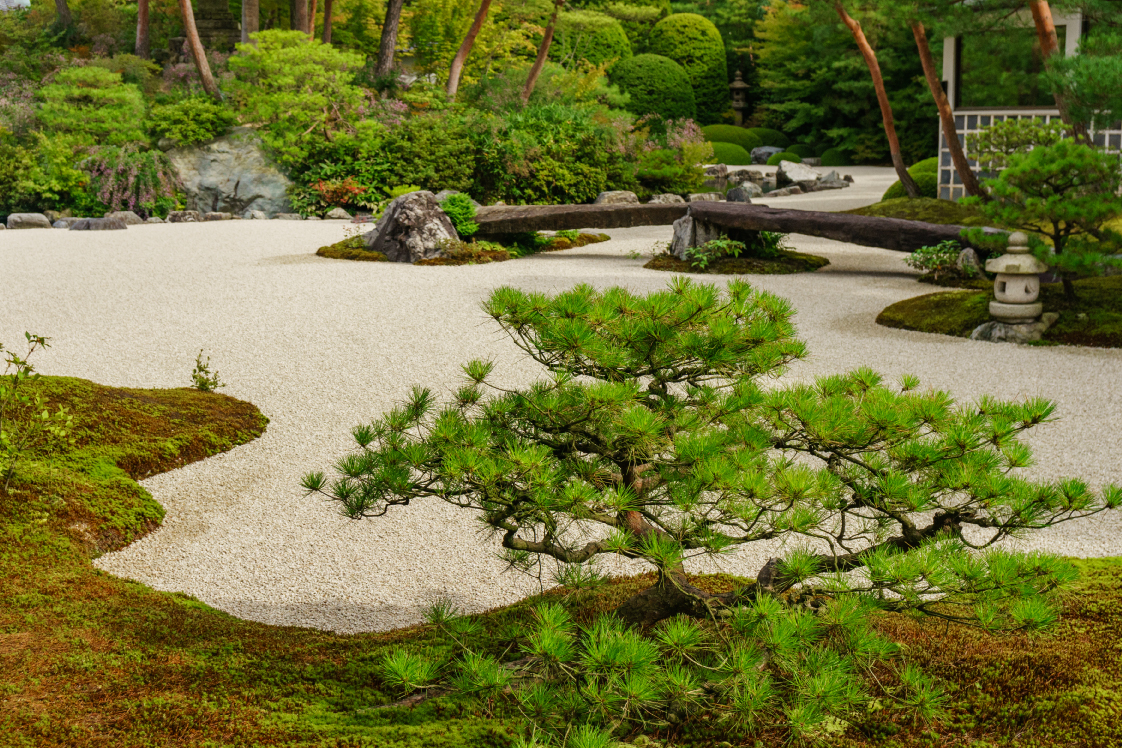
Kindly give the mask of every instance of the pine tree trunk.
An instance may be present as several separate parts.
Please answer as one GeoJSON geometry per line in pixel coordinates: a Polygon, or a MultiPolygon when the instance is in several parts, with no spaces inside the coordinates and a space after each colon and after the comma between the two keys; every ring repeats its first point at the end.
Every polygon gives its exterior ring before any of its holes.
{"type": "Polygon", "coordinates": [[[150,59],[149,10],[149,0],[138,0],[138,10],[135,49],[135,55],[143,59],[150,59]]]}
{"type": "Polygon", "coordinates": [[[873,81],[881,111],[885,131],[889,144],[893,165],[909,198],[916,198],[920,196],[919,189],[903,161],[895,128],[893,115],[878,62],[874,51],[869,44],[858,22],[847,13],[841,3],[837,1],[835,8],[840,18],[850,30],[867,65],[873,81]]]}
{"type": "Polygon", "coordinates": [[[455,100],[464,66],[476,39],[487,17],[492,0],[482,0],[479,9],[467,34],[456,54],[451,64],[446,92],[447,97],[450,102],[455,100]]]}
{"type": "Polygon", "coordinates": [[[204,49],[196,27],[191,0],[178,0],[181,13],[186,37],[199,74],[201,83],[204,90],[209,96],[218,100],[222,100],[222,96],[212,75],[206,58],[204,49]]]}
{"type": "Polygon", "coordinates": [[[310,40],[314,40],[315,34],[315,19],[317,10],[318,0],[312,0],[311,6],[308,18],[307,32],[310,40]]]}
{"type": "Polygon", "coordinates": [[[55,0],[57,18],[61,27],[68,28],[73,25],[73,18],[66,0],[55,0]]]}
{"type": "Polygon", "coordinates": [[[250,36],[259,31],[260,4],[258,0],[242,0],[242,20],[241,41],[246,44],[251,42],[250,36]]]}
{"type": "Polygon", "coordinates": [[[382,30],[375,72],[376,76],[387,76],[393,68],[394,53],[397,39],[401,12],[402,12],[403,0],[388,0],[386,14],[382,30]]]}
{"type": "MultiPolygon", "coordinates": [[[[1030,8],[1038,36],[1043,59],[1046,67],[1050,58],[1059,52],[1057,33],[1048,0],[1030,0],[1030,8]]],[[[1062,120],[1079,142],[1091,144],[1091,140],[1085,123],[1073,123],[1064,94],[1060,91],[1056,91],[1053,96],[1062,120]]]]}
{"type": "Polygon", "coordinates": [[[546,61],[553,38],[559,13],[566,0],[555,0],[555,5],[553,13],[544,31],[542,41],[539,47],[538,54],[529,73],[522,95],[523,106],[527,104],[546,61]]]}
{"type": "Polygon", "coordinates": [[[322,36],[323,43],[327,44],[331,43],[332,22],[333,0],[325,0],[324,11],[324,22],[322,36]]]}
{"type": "Polygon", "coordinates": [[[955,168],[968,195],[975,196],[986,196],[968,162],[958,137],[952,110],[941,82],[941,78],[937,74],[924,26],[917,21],[912,21],[910,25],[915,39],[927,83],[937,106],[942,126],[943,134],[955,168]]]}
{"type": "Polygon", "coordinates": [[[294,11],[292,21],[292,29],[307,32],[308,28],[308,0],[295,0],[293,9],[294,11]]]}

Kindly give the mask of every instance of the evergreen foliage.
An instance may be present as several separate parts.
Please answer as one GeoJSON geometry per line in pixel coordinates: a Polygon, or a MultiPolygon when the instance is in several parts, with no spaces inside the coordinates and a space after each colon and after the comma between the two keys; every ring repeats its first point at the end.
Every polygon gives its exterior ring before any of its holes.
{"type": "Polygon", "coordinates": [[[729,142],[713,142],[712,144],[716,163],[728,165],[751,165],[751,154],[739,145],[729,142]]]}
{"type": "Polygon", "coordinates": [[[707,140],[716,143],[720,142],[734,144],[750,153],[753,149],[765,144],[757,134],[746,128],[729,125],[707,125],[702,130],[707,140]]]}
{"type": "Polygon", "coordinates": [[[554,40],[550,48],[550,57],[568,67],[582,61],[598,66],[607,63],[614,63],[632,56],[631,44],[620,22],[609,15],[588,11],[572,11],[559,16],[554,40]]]}
{"type": "Polygon", "coordinates": [[[835,148],[829,148],[822,153],[821,158],[821,166],[828,167],[846,166],[851,165],[851,161],[842,149],[835,148]]]}
{"type": "Polygon", "coordinates": [[[814,148],[809,145],[800,143],[792,145],[786,148],[787,152],[796,154],[802,158],[813,157],[815,156],[814,148]]]}
{"type": "Polygon", "coordinates": [[[701,15],[687,14],[672,14],[657,23],[652,30],[648,42],[648,48],[651,53],[666,57],[680,64],[687,74],[692,85],[697,107],[697,119],[703,124],[712,124],[720,121],[722,116],[730,107],[727,66],[723,41],[715,26],[701,15]]]}
{"type": "Polygon", "coordinates": [[[693,118],[697,117],[697,108],[690,79],[683,67],[670,58],[655,54],[641,54],[620,62],[610,71],[611,81],[631,97],[626,109],[639,116],[654,114],[666,119],[693,118]]]}
{"type": "Polygon", "coordinates": [[[787,151],[773,154],[767,159],[767,165],[774,166],[778,166],[782,161],[786,161],[796,163],[801,163],[802,161],[801,157],[796,153],[787,151]]]}
{"type": "Polygon", "coordinates": [[[476,209],[471,197],[462,193],[456,193],[445,198],[440,204],[442,209],[449,218],[461,239],[473,235],[478,231],[479,225],[473,221],[476,214],[476,209]]]}
{"type": "Polygon", "coordinates": [[[232,110],[208,97],[189,97],[173,104],[153,106],[149,118],[148,127],[155,137],[171,139],[177,146],[185,146],[203,142],[222,136],[230,126],[236,123],[238,117],[232,110]]]}
{"type": "Polygon", "coordinates": [[[40,124],[49,131],[71,135],[91,144],[118,145],[146,140],[143,126],[145,107],[142,94],[135,85],[123,83],[121,75],[99,67],[90,66],[69,68],[58,72],[53,82],[41,88],[38,95],[43,102],[37,114],[40,124]]]}
{"type": "MultiPolygon", "coordinates": [[[[920,198],[938,198],[938,157],[933,157],[919,162],[908,168],[908,172],[916,182],[920,192],[920,198]]],[[[897,179],[882,196],[882,202],[886,200],[908,197],[906,192],[901,182],[897,179]]]]}
{"type": "Polygon", "coordinates": [[[749,129],[750,132],[760,139],[761,143],[765,146],[778,147],[786,149],[790,144],[790,139],[783,133],[777,130],[763,127],[754,127],[749,129]]]}

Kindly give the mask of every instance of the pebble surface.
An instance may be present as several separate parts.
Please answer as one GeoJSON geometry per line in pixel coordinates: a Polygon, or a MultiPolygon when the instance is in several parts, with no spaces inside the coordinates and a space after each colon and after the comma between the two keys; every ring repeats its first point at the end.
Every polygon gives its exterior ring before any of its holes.
{"type": "MultiPolygon", "coordinates": [[[[610,242],[493,265],[435,268],[315,258],[313,251],[355,229],[342,223],[237,222],[132,226],[125,232],[7,232],[0,240],[0,341],[13,346],[27,330],[54,339],[35,363],[43,374],[78,376],[108,385],[149,388],[186,386],[200,347],[228,386],[221,391],[256,404],[272,421],[263,437],[226,453],[142,482],[168,512],[162,527],[128,547],[97,559],[97,567],[161,590],[185,592],[238,617],[274,624],[306,626],[341,632],[382,630],[416,623],[431,600],[446,595],[471,612],[507,604],[538,590],[538,581],[507,572],[472,516],[433,499],[377,519],[353,522],[340,516],[333,505],[303,495],[299,478],[309,470],[326,469],[351,447],[350,428],[381,414],[419,382],[447,394],[460,383],[460,365],[474,358],[494,358],[500,383],[526,386],[541,374],[478,308],[490,289],[503,285],[552,292],[580,283],[626,286],[638,292],[662,288],[670,276],[641,268],[654,244],[670,239],[670,226],[612,230],[610,242]]],[[[793,235],[795,248],[827,256],[832,264],[813,274],[750,277],[751,283],[792,299],[811,356],[793,367],[790,376],[799,379],[870,365],[892,379],[909,372],[965,401],[990,393],[1008,398],[1043,396],[1056,401],[1058,421],[1036,429],[1034,479],[1080,476],[1096,486],[1122,480],[1122,350],[1014,346],[888,329],[873,322],[883,306],[932,290],[918,285],[900,253],[793,235]]],[[[1024,545],[1075,556],[1122,556],[1122,513],[1111,513],[1038,533],[1024,545]]],[[[837,209],[875,202],[894,177],[890,170],[853,169],[855,188],[773,200],[774,206],[837,209]]],[[[752,576],[776,547],[748,548],[720,560],[720,569],[752,576]]],[[[617,573],[642,570],[637,564],[612,562],[604,570],[617,573]]],[[[718,569],[714,562],[696,561],[694,569],[718,569]]]]}

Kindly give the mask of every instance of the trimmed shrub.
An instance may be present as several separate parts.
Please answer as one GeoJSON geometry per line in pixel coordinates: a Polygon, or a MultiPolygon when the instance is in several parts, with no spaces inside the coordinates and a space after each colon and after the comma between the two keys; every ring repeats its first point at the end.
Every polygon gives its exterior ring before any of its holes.
{"type": "Polygon", "coordinates": [[[610,74],[611,81],[631,96],[627,109],[637,115],[656,114],[666,119],[696,118],[697,114],[693,88],[688,75],[681,65],[666,57],[654,54],[641,54],[622,61],[614,66],[610,74]]]}
{"type": "Polygon", "coordinates": [[[65,69],[59,72],[53,82],[38,91],[43,103],[37,116],[46,131],[74,135],[87,142],[106,145],[118,145],[146,140],[142,127],[145,109],[142,93],[136,85],[123,83],[121,75],[99,67],[90,66],[65,69]]]}
{"type": "Polygon", "coordinates": [[[750,153],[745,149],[739,145],[733,143],[723,142],[713,142],[712,144],[715,156],[715,163],[730,165],[749,165],[752,163],[750,153]]]}
{"type": "Polygon", "coordinates": [[[158,138],[167,138],[182,146],[203,142],[219,137],[236,122],[237,118],[233,111],[207,97],[191,97],[171,105],[153,107],[149,119],[149,128],[158,138]]]}
{"type": "Polygon", "coordinates": [[[810,145],[804,144],[796,144],[790,146],[786,149],[788,152],[797,154],[802,158],[812,157],[815,156],[815,151],[810,145]]]}
{"type": "Polygon", "coordinates": [[[802,159],[798,154],[791,152],[780,152],[772,155],[767,161],[767,165],[774,166],[779,165],[781,161],[787,161],[797,163],[801,163],[802,159]]]}
{"type": "Polygon", "coordinates": [[[753,149],[763,145],[762,141],[747,128],[728,125],[710,125],[702,128],[705,138],[712,143],[729,143],[737,145],[749,152],[753,149]]]}
{"type": "Polygon", "coordinates": [[[908,172],[914,176],[921,173],[938,173],[939,168],[938,157],[932,157],[918,162],[909,167],[908,172]]]}
{"type": "MultiPolygon", "coordinates": [[[[916,182],[920,192],[920,197],[929,198],[938,198],[938,176],[937,171],[924,171],[914,172],[909,168],[909,173],[916,182]]],[[[901,182],[896,180],[882,196],[882,201],[897,198],[906,198],[907,194],[901,182]]]]}
{"type": "Polygon", "coordinates": [[[649,52],[667,57],[681,65],[687,74],[692,85],[697,107],[697,119],[704,124],[716,123],[730,107],[726,54],[720,33],[712,22],[700,15],[687,13],[669,15],[657,23],[652,30],[648,42],[649,52]]]}
{"type": "Polygon", "coordinates": [[[555,39],[550,48],[550,57],[566,66],[582,60],[596,66],[632,57],[631,44],[620,22],[607,15],[591,11],[573,11],[562,14],[558,20],[555,39]]]}
{"type": "Polygon", "coordinates": [[[835,148],[829,148],[821,154],[821,166],[826,167],[832,167],[849,166],[851,163],[848,157],[842,150],[835,148]]]}
{"type": "Polygon", "coordinates": [[[777,147],[787,149],[790,145],[790,139],[780,131],[768,128],[752,128],[749,130],[759,138],[764,146],[777,147]]]}

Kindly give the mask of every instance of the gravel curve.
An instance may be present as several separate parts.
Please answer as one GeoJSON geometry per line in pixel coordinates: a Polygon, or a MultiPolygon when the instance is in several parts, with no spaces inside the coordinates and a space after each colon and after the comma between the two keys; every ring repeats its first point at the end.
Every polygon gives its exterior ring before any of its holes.
{"type": "MultiPolygon", "coordinates": [[[[670,239],[669,226],[613,230],[611,242],[499,264],[462,267],[432,267],[325,260],[312,253],[354,229],[343,222],[228,222],[131,227],[125,232],[8,231],[0,235],[0,340],[12,346],[26,329],[54,339],[36,362],[41,373],[82,377],[113,386],[175,387],[188,385],[195,356],[201,347],[226,383],[225,393],[255,403],[272,421],[263,437],[226,453],[142,482],[168,510],[163,527],[128,547],[95,560],[98,568],[164,590],[185,592],[238,617],[274,624],[306,626],[341,632],[380,630],[416,623],[426,603],[445,595],[472,612],[507,604],[538,590],[538,581],[508,573],[472,517],[433,500],[370,521],[347,521],[330,504],[303,496],[298,480],[308,470],[326,468],[350,447],[350,427],[379,415],[418,382],[448,393],[458,384],[461,364],[476,357],[494,357],[501,382],[526,385],[541,374],[478,309],[485,295],[500,284],[554,292],[581,282],[644,291],[662,288],[670,276],[641,268],[654,243],[670,239]]],[[[1043,395],[1056,401],[1059,421],[1037,428],[1035,478],[1081,476],[1095,485],[1122,480],[1121,350],[1002,345],[878,327],[873,321],[884,305],[925,292],[898,253],[796,235],[795,247],[831,258],[831,265],[813,274],[752,277],[753,284],[793,299],[811,356],[791,369],[797,379],[869,365],[892,379],[909,372],[966,400],[988,393],[1011,398],[1043,395]]],[[[1028,545],[1074,556],[1122,555],[1122,512],[1039,532],[1028,545]]],[[[774,199],[771,205],[834,208],[874,202],[887,184],[867,188],[774,199]]],[[[754,547],[722,559],[719,569],[753,575],[775,547],[754,547]]],[[[638,571],[635,563],[611,562],[609,572],[638,571]]]]}

